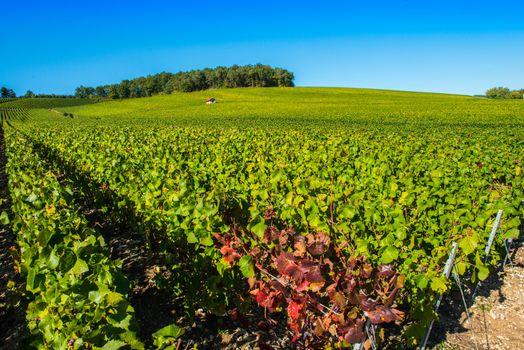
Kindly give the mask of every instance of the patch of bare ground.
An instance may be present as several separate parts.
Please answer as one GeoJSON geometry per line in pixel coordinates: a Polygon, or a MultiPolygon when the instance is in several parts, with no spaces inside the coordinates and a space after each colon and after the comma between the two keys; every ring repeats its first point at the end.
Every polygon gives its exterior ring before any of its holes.
{"type": "Polygon", "coordinates": [[[513,266],[507,265],[498,274],[494,274],[480,286],[477,295],[469,309],[470,317],[469,321],[462,305],[454,302],[453,310],[448,310],[448,315],[443,316],[444,329],[436,330],[441,332],[444,338],[434,349],[446,349],[511,350],[524,349],[524,248],[519,241],[512,253],[513,266]],[[456,316],[457,323],[452,324],[446,321],[456,316]]]}

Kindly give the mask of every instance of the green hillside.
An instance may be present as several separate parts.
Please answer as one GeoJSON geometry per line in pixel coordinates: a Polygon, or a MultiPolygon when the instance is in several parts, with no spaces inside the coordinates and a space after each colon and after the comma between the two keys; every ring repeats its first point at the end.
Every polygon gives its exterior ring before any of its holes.
{"type": "Polygon", "coordinates": [[[269,126],[292,125],[296,126],[318,124],[324,127],[327,123],[335,126],[372,123],[389,124],[479,124],[489,123],[517,125],[524,123],[524,102],[517,100],[493,100],[457,95],[364,89],[338,88],[245,88],[215,90],[122,100],[111,100],[98,103],[71,107],[63,105],[60,109],[74,114],[76,118],[73,122],[96,120],[98,125],[100,118],[118,118],[112,122],[119,121],[129,123],[131,119],[140,123],[170,123],[187,125],[198,124],[226,126],[239,126],[246,125],[269,126]],[[219,103],[212,105],[205,105],[205,99],[215,97],[219,103]]]}
{"type": "Polygon", "coordinates": [[[81,105],[91,104],[101,101],[98,99],[72,98],[21,98],[17,99],[10,99],[2,104],[2,107],[17,108],[43,109],[78,106],[81,105]]]}

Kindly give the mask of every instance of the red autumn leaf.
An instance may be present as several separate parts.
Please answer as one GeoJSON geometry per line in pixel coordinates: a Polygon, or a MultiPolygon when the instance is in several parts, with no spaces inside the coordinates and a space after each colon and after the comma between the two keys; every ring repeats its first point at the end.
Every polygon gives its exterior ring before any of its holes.
{"type": "Polygon", "coordinates": [[[268,297],[267,303],[267,307],[270,312],[275,312],[279,308],[282,303],[283,299],[282,293],[278,292],[271,292],[268,297]]]}
{"type": "Polygon", "coordinates": [[[344,290],[344,292],[348,295],[352,295],[358,283],[357,282],[354,277],[355,276],[350,275],[346,275],[345,277],[346,287],[344,290]]]}
{"type": "Polygon", "coordinates": [[[361,342],[365,339],[365,335],[363,331],[364,321],[361,319],[356,319],[358,320],[351,321],[337,328],[338,332],[342,339],[352,344],[361,342]]]}
{"type": "Polygon", "coordinates": [[[270,226],[266,228],[264,232],[264,237],[263,242],[267,244],[273,241],[278,240],[280,233],[276,227],[274,226],[270,226]]]}
{"type": "Polygon", "coordinates": [[[288,303],[288,305],[287,309],[288,315],[292,320],[297,320],[300,316],[303,306],[303,304],[300,304],[292,300],[288,303]]]}
{"type": "Polygon", "coordinates": [[[367,315],[371,323],[374,324],[387,323],[395,321],[402,320],[404,316],[404,313],[400,311],[383,305],[379,305],[372,311],[367,311],[367,315]]]}
{"type": "Polygon", "coordinates": [[[295,231],[292,227],[288,227],[284,229],[283,228],[282,233],[284,233],[290,236],[294,236],[296,232],[295,231]]]}
{"type": "Polygon", "coordinates": [[[357,298],[360,308],[364,311],[369,311],[374,310],[376,306],[376,302],[370,299],[366,296],[362,294],[358,294],[356,298],[357,298]]]}
{"type": "Polygon", "coordinates": [[[327,246],[323,245],[325,244],[321,242],[313,242],[313,243],[308,245],[307,248],[308,252],[314,256],[316,256],[324,254],[327,249],[327,246]]]}
{"type": "Polygon", "coordinates": [[[300,327],[298,323],[288,323],[288,328],[295,334],[292,340],[293,343],[297,341],[300,336],[300,327]]]}
{"type": "Polygon", "coordinates": [[[294,247],[295,251],[293,253],[294,256],[299,257],[303,257],[305,254],[307,250],[306,240],[305,237],[301,236],[297,236],[296,238],[295,236],[294,247]]]}
{"type": "Polygon", "coordinates": [[[261,257],[263,255],[262,250],[258,247],[254,247],[249,251],[249,255],[250,255],[257,258],[261,257]]]}
{"type": "Polygon", "coordinates": [[[257,290],[256,294],[255,295],[255,299],[258,304],[263,307],[266,307],[266,303],[268,296],[267,294],[260,290],[257,290]]]}
{"type": "Polygon", "coordinates": [[[279,242],[280,245],[283,246],[288,242],[289,237],[286,230],[282,230],[278,238],[279,242]]]}
{"type": "Polygon", "coordinates": [[[267,220],[272,220],[276,215],[275,211],[270,208],[266,210],[264,214],[264,219],[267,220]]]}
{"type": "Polygon", "coordinates": [[[290,277],[298,284],[302,284],[306,277],[305,272],[300,266],[294,263],[289,265],[286,269],[284,274],[290,277]]]}
{"type": "Polygon", "coordinates": [[[309,285],[304,283],[304,281],[315,284],[315,288],[317,291],[324,285],[325,281],[322,275],[318,264],[309,260],[298,261],[292,254],[282,251],[275,261],[277,270],[280,273],[291,278],[302,290],[306,289],[309,285]]]}
{"type": "Polygon", "coordinates": [[[223,257],[223,258],[227,263],[231,264],[237,259],[241,257],[241,255],[237,253],[234,249],[228,246],[223,246],[220,251],[222,253],[223,257]]]}
{"type": "Polygon", "coordinates": [[[306,280],[305,279],[299,284],[297,284],[296,289],[297,292],[302,292],[306,290],[310,287],[310,283],[306,280]]]}
{"type": "Polygon", "coordinates": [[[311,262],[307,261],[303,261],[300,265],[302,269],[305,273],[305,276],[306,280],[312,283],[325,283],[325,279],[323,277],[321,273],[320,267],[318,264],[311,262]]]}
{"type": "Polygon", "coordinates": [[[276,268],[278,272],[285,275],[289,275],[288,270],[292,267],[296,267],[297,265],[295,261],[295,257],[291,254],[286,252],[281,252],[279,256],[275,259],[275,262],[276,268]]]}

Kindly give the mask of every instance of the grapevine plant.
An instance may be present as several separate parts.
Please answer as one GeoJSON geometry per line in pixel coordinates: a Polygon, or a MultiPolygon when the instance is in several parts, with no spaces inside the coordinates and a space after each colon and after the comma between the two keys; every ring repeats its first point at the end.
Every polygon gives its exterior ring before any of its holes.
{"type": "MultiPolygon", "coordinates": [[[[239,227],[233,227],[230,233],[225,235],[214,235],[225,262],[232,264],[238,264],[244,276],[248,278],[249,292],[258,304],[270,313],[286,310],[288,317],[288,327],[294,333],[293,342],[299,341],[306,348],[315,348],[333,341],[348,343],[364,342],[365,338],[364,327],[367,317],[372,324],[401,321],[404,316],[395,303],[395,297],[404,284],[404,276],[397,273],[390,264],[373,267],[364,256],[354,256],[347,254],[344,246],[334,248],[328,235],[321,231],[304,235],[297,234],[294,229],[288,227],[280,230],[272,224],[266,228],[261,238],[239,227]]],[[[273,218],[274,212],[270,210],[266,213],[266,219],[273,218]]]]}

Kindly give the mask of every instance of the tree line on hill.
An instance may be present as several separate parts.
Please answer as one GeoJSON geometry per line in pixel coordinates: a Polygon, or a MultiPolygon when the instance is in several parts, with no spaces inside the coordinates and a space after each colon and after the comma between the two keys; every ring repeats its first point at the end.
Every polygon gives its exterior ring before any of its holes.
{"type": "MultiPolygon", "coordinates": [[[[274,68],[268,65],[257,64],[241,66],[235,65],[228,67],[221,66],[213,68],[174,73],[163,72],[158,74],[122,81],[116,84],[103,85],[94,87],[84,86],[76,87],[74,95],[56,94],[36,94],[30,90],[20,97],[25,98],[91,98],[95,97],[119,99],[124,98],[145,97],[160,94],[170,94],[176,91],[187,92],[219,88],[258,87],[294,87],[294,73],[279,67],[274,68]]],[[[5,87],[0,87],[0,98],[17,98],[16,94],[12,89],[5,87]]]]}
{"type": "Polygon", "coordinates": [[[524,97],[524,89],[516,90],[510,90],[509,88],[503,87],[494,87],[487,90],[485,96],[489,98],[500,99],[523,99],[524,97]]]}
{"type": "Polygon", "coordinates": [[[1,87],[0,90],[0,97],[3,98],[16,98],[16,94],[13,90],[6,87],[1,87]]]}
{"type": "Polygon", "coordinates": [[[144,97],[160,94],[170,94],[176,91],[187,92],[219,88],[256,87],[289,87],[294,86],[294,76],[292,72],[282,68],[273,68],[269,65],[258,64],[254,65],[223,67],[209,68],[184,72],[172,73],[163,72],[158,74],[128,80],[124,80],[119,83],[94,87],[79,86],[75,91],[75,96],[83,98],[96,97],[105,97],[114,99],[144,97]]]}

